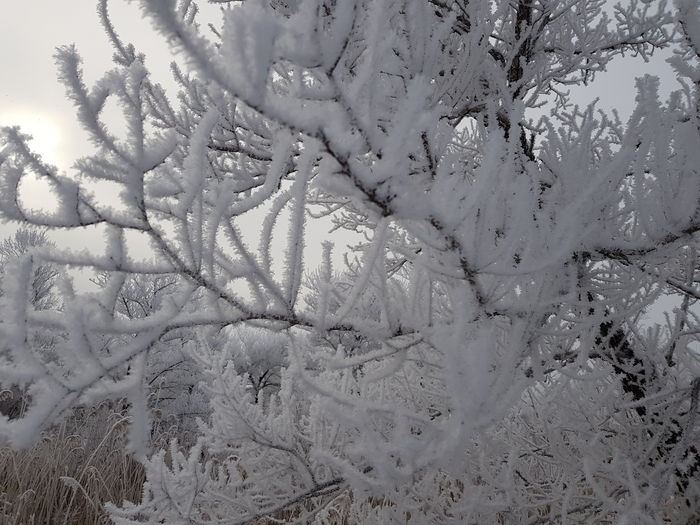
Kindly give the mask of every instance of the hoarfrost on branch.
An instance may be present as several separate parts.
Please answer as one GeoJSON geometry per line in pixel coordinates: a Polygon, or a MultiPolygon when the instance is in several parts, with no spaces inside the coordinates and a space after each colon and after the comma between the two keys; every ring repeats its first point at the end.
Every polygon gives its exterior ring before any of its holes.
{"type": "Polygon", "coordinates": [[[522,523],[653,523],[689,519],[700,506],[697,404],[700,387],[697,242],[700,225],[700,10],[694,1],[625,1],[611,9],[604,0],[455,0],[221,0],[221,25],[199,25],[196,2],[141,1],[139,5],[187,67],[172,66],[180,91],[176,102],[149,76],[146,58],[118,36],[102,0],[98,10],[115,50],[114,67],[90,88],[84,84],[78,50],[66,46],[55,53],[61,79],[98,151],[63,173],[31,152],[18,128],[3,129],[0,156],[0,208],[4,218],[49,230],[95,228],[105,234],[102,254],[54,247],[31,250],[4,284],[0,383],[25,387],[31,405],[21,419],[0,418],[0,436],[19,447],[75,404],[126,397],[131,411],[130,447],[148,468],[143,500],[110,507],[115,523],[257,523],[260,519],[328,523],[341,516],[353,523],[522,523]],[[148,363],[171,345],[186,348],[202,374],[212,413],[193,448],[149,451],[148,363]],[[627,123],[592,106],[578,107],[569,98],[567,87],[590,82],[624,55],[647,56],[670,46],[679,89],[662,101],[657,77],[638,78],[635,108],[627,123]],[[88,267],[103,276],[99,292],[81,293],[65,277],[60,285],[63,308],[38,308],[30,299],[32,268],[48,264],[53,268],[88,267]],[[125,315],[123,290],[139,276],[167,279],[169,291],[138,315],[125,315]],[[19,184],[31,173],[52,185],[57,204],[54,211],[32,209],[18,195],[19,184]],[[310,225],[331,220],[336,232],[349,231],[355,245],[338,268],[331,239],[313,239],[310,225]],[[112,135],[100,114],[108,98],[118,100],[129,128],[124,137],[112,135]],[[36,329],[57,334],[52,360],[30,343],[36,329]],[[118,201],[106,206],[90,190],[94,180],[119,188],[118,201]],[[648,329],[641,315],[664,300],[665,322],[648,329]],[[152,257],[134,257],[128,239],[136,235],[149,239],[152,257]]]}

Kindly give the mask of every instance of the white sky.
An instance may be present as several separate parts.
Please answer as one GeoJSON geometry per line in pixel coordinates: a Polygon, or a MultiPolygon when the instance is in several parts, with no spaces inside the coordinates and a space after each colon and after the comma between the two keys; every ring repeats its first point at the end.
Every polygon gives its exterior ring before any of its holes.
{"type": "MultiPolygon", "coordinates": [[[[62,168],[68,168],[74,159],[89,151],[86,137],[74,121],[72,104],[65,97],[63,88],[58,82],[52,56],[57,46],[74,43],[83,57],[85,78],[89,85],[112,66],[111,61],[112,50],[98,21],[94,0],[0,0],[0,63],[3,73],[0,89],[0,125],[19,124],[35,137],[35,147],[40,150],[46,159],[62,168]]],[[[610,72],[604,75],[592,86],[577,88],[576,93],[583,104],[600,96],[605,106],[619,108],[623,117],[630,113],[634,100],[634,76],[644,72],[657,72],[670,83],[669,71],[661,59],[656,59],[651,67],[638,60],[614,60],[610,72]]],[[[166,84],[170,78],[168,66],[170,57],[167,46],[142,18],[135,2],[129,3],[124,0],[111,0],[110,9],[114,23],[126,42],[130,41],[147,54],[147,64],[157,80],[166,84]]],[[[216,9],[200,1],[208,15],[216,9]]]]}
{"type": "MultiPolygon", "coordinates": [[[[0,0],[0,64],[3,76],[0,86],[0,126],[20,125],[23,131],[33,136],[32,146],[45,160],[68,172],[75,159],[92,152],[93,148],[87,137],[75,120],[75,110],[58,80],[53,56],[57,46],[75,44],[83,59],[84,80],[89,87],[114,65],[111,59],[113,50],[99,21],[94,0],[0,0]]],[[[109,8],[112,20],[124,42],[133,42],[137,50],[147,54],[146,62],[156,79],[167,87],[171,77],[169,66],[171,57],[167,44],[142,17],[136,3],[123,0],[111,0],[109,8]]],[[[33,206],[39,207],[50,198],[40,185],[25,184],[21,196],[28,198],[33,206]]],[[[108,104],[105,110],[105,120],[118,131],[121,120],[119,110],[108,104]]],[[[0,237],[5,237],[15,229],[9,225],[0,225],[0,237]]],[[[204,4],[204,11],[209,18],[218,8],[204,4]]],[[[72,242],[68,235],[65,242],[72,242]]]]}
{"type": "MultiPolygon", "coordinates": [[[[75,159],[91,152],[92,147],[74,119],[74,109],[65,96],[63,87],[56,78],[56,70],[52,56],[57,46],[74,43],[83,57],[84,78],[88,86],[112,67],[112,50],[98,19],[95,0],[0,0],[0,63],[3,76],[0,86],[0,125],[21,125],[24,131],[35,137],[33,146],[45,159],[67,171],[75,159]]],[[[630,114],[634,101],[634,77],[645,72],[660,74],[667,90],[672,86],[671,74],[661,58],[657,58],[652,65],[645,65],[639,60],[614,60],[610,73],[601,76],[592,86],[576,88],[577,98],[584,105],[599,96],[606,110],[617,106],[623,119],[630,114]]],[[[112,0],[109,7],[113,22],[124,41],[134,43],[138,50],[146,53],[146,63],[155,79],[167,86],[170,78],[169,65],[172,56],[162,38],[152,30],[148,21],[144,21],[135,2],[130,3],[125,0],[112,0]]],[[[23,194],[38,206],[48,197],[38,186],[28,185],[23,194]]],[[[216,8],[200,0],[200,5],[210,20],[216,20],[216,8]]],[[[107,121],[118,127],[119,113],[107,107],[107,121]]],[[[0,226],[0,237],[7,235],[7,227],[0,226]]],[[[87,242],[83,234],[80,243],[87,242]]]]}
{"type": "MultiPolygon", "coordinates": [[[[85,136],[74,121],[72,104],[66,99],[63,88],[57,81],[53,56],[55,48],[60,45],[75,43],[83,56],[85,63],[86,80],[94,80],[97,73],[110,67],[111,50],[99,25],[94,0],[2,0],[2,15],[0,19],[0,62],[4,76],[0,89],[0,121],[2,125],[19,124],[35,137],[35,147],[42,153],[46,160],[67,168],[73,159],[85,153],[85,136]]],[[[123,5],[115,15],[129,16],[134,19],[135,7],[123,5]]],[[[153,35],[142,31],[147,40],[153,40],[153,35]]],[[[135,26],[132,19],[128,27],[135,26]]]]}

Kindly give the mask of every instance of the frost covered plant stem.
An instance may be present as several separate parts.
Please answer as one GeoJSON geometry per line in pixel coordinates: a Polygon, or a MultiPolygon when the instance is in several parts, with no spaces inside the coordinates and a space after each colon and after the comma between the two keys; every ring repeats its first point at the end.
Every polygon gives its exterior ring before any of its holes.
{"type": "Polygon", "coordinates": [[[32,405],[21,420],[1,420],[2,438],[19,447],[73,404],[126,396],[131,410],[130,446],[147,468],[142,502],[111,508],[116,523],[254,523],[265,518],[295,522],[414,523],[682,522],[700,507],[698,432],[698,235],[700,228],[700,12],[695,1],[627,1],[610,8],[605,1],[271,0],[221,1],[221,23],[206,29],[198,24],[196,2],[140,1],[141,9],[188,67],[172,66],[180,91],[176,106],[149,75],[144,56],[119,38],[102,0],[98,9],[115,50],[115,67],[90,89],[83,83],[79,55],[70,46],[57,51],[60,76],[99,152],[77,161],[70,176],[34,156],[17,128],[4,129],[0,163],[3,217],[47,228],[98,228],[105,234],[101,255],[64,249],[38,252],[27,260],[3,299],[1,382],[28,384],[32,405]],[[184,330],[190,354],[204,375],[212,412],[192,450],[149,451],[148,362],[164,344],[182,344],[184,330]],[[573,106],[566,87],[589,82],[623,54],[646,56],[669,46],[680,89],[662,102],[654,76],[637,80],[636,107],[626,124],[594,107],[573,106]],[[79,294],[65,281],[62,311],[32,309],[27,294],[31,266],[39,263],[89,267],[107,276],[99,293],[79,294]],[[116,303],[128,277],[137,274],[169,276],[170,292],[142,317],[125,316],[116,303]],[[18,185],[31,173],[52,185],[58,203],[54,212],[32,210],[18,197],[18,185]],[[335,245],[314,239],[312,227],[320,220],[355,236],[343,268],[333,268],[335,245]],[[26,344],[28,331],[37,327],[63,333],[50,363],[26,344]],[[126,138],[112,135],[100,115],[109,96],[119,101],[129,127],[126,138]],[[90,181],[104,181],[119,189],[119,201],[108,206],[94,198],[90,181]],[[641,323],[644,310],[667,303],[664,324],[641,323]],[[147,238],[153,254],[136,258],[129,238],[147,238]],[[260,331],[258,345],[245,341],[246,324],[260,331]],[[538,123],[530,120],[535,108],[550,110],[538,123]]]}

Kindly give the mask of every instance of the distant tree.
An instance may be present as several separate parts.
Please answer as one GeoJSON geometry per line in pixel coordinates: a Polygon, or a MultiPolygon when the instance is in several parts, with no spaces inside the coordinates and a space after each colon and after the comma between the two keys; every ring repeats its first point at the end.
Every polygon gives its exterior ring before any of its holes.
{"type": "Polygon", "coordinates": [[[141,8],[189,67],[172,66],[180,90],[176,106],[149,76],[144,55],[118,37],[102,0],[98,10],[115,51],[115,67],[88,90],[75,48],[60,48],[56,55],[61,77],[98,152],[75,163],[75,175],[65,175],[33,154],[17,128],[4,128],[0,156],[0,209],[5,218],[46,228],[101,229],[106,240],[101,255],[64,248],[41,252],[47,264],[90,267],[107,276],[99,293],[78,293],[65,286],[60,313],[33,308],[26,291],[32,274],[27,268],[3,297],[1,380],[30,385],[32,405],[21,420],[0,419],[0,435],[17,447],[26,444],[45,425],[76,403],[126,396],[131,411],[130,446],[148,470],[142,502],[110,508],[116,523],[450,523],[692,523],[700,506],[698,400],[700,396],[698,235],[700,222],[700,6],[694,1],[629,0],[610,8],[604,0],[292,0],[220,0],[222,25],[203,28],[192,0],[140,1],[141,8]],[[149,361],[184,329],[193,334],[186,349],[198,365],[212,409],[195,446],[149,454],[149,361]],[[624,55],[646,56],[669,47],[680,88],[663,102],[655,76],[638,78],[635,108],[627,123],[596,108],[573,105],[566,87],[586,84],[624,55]],[[316,245],[307,224],[316,219],[333,220],[336,232],[350,231],[363,238],[340,272],[334,271],[332,238],[316,245]],[[144,309],[121,292],[135,275],[176,276],[167,296],[144,309]],[[17,194],[21,180],[32,173],[52,184],[59,206],[52,212],[31,209],[17,194]],[[265,370],[274,370],[274,383],[263,388],[254,341],[236,341],[241,326],[255,326],[275,341],[261,350],[285,348],[265,370]],[[70,334],[56,345],[57,363],[40,360],[25,338],[30,326],[70,334]],[[123,107],[129,134],[119,139],[103,124],[101,111],[110,96],[123,107]],[[90,189],[94,179],[120,187],[117,203],[103,203],[90,189]],[[133,235],[149,239],[153,257],[131,257],[133,235]],[[642,321],[651,308],[663,309],[665,324],[642,321]],[[303,285],[307,270],[317,271],[310,289],[303,285]]]}
{"type": "Polygon", "coordinates": [[[272,396],[278,393],[281,385],[281,372],[288,365],[287,351],[288,339],[282,334],[244,325],[223,334],[221,338],[224,352],[228,351],[230,359],[247,378],[255,403],[264,403],[272,396]]]}
{"type": "MultiPolygon", "coordinates": [[[[20,228],[11,236],[6,238],[0,242],[0,272],[6,281],[14,278],[13,273],[7,274],[8,265],[24,257],[30,257],[33,248],[50,248],[54,246],[53,242],[49,241],[45,231],[36,230],[27,228],[20,228]]],[[[31,282],[31,294],[29,299],[33,307],[41,310],[53,308],[58,305],[55,289],[56,280],[59,274],[58,269],[52,264],[39,264],[34,267],[31,282]]]]}
{"type": "MultiPolygon", "coordinates": [[[[206,417],[208,410],[207,401],[198,385],[202,377],[187,349],[189,344],[196,344],[196,334],[185,328],[172,332],[151,347],[144,376],[147,398],[147,407],[153,416],[150,420],[152,425],[151,435],[167,440],[171,437],[185,438],[196,430],[196,418],[206,417]]],[[[145,319],[157,312],[168,299],[171,292],[177,288],[177,277],[170,275],[156,275],[136,274],[125,277],[117,293],[115,304],[115,313],[129,320],[145,319]]],[[[140,334],[135,332],[128,334],[106,335],[101,345],[108,352],[113,348],[127,345],[140,334]]],[[[114,285],[108,273],[100,273],[91,281],[101,288],[114,285]]]]}
{"type": "MultiPolygon", "coordinates": [[[[37,248],[50,248],[54,244],[48,240],[45,232],[26,228],[20,228],[11,236],[7,237],[0,242],[0,278],[2,283],[7,283],[17,278],[13,268],[22,261],[30,260],[33,250],[37,248]]],[[[33,265],[33,273],[30,277],[30,286],[28,299],[32,306],[39,310],[54,308],[58,305],[58,299],[54,289],[58,275],[58,269],[52,264],[33,265]]],[[[12,417],[16,417],[22,414],[27,400],[21,387],[15,384],[10,384],[8,389],[4,389],[4,383],[0,378],[0,413],[12,417]]],[[[34,330],[30,338],[33,348],[45,356],[50,353],[53,346],[53,338],[43,330],[34,330]]],[[[0,297],[4,292],[4,286],[0,286],[0,297]]]]}

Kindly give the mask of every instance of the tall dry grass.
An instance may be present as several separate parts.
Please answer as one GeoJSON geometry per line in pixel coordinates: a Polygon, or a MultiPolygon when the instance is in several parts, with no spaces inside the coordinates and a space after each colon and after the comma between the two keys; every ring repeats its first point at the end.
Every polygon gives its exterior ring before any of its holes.
{"type": "Polygon", "coordinates": [[[112,523],[103,510],[103,502],[139,501],[144,480],[144,468],[125,453],[126,429],[124,416],[111,410],[108,404],[95,409],[78,411],[58,427],[47,433],[33,447],[19,451],[0,449],[0,525],[104,525],[112,523]]]}

